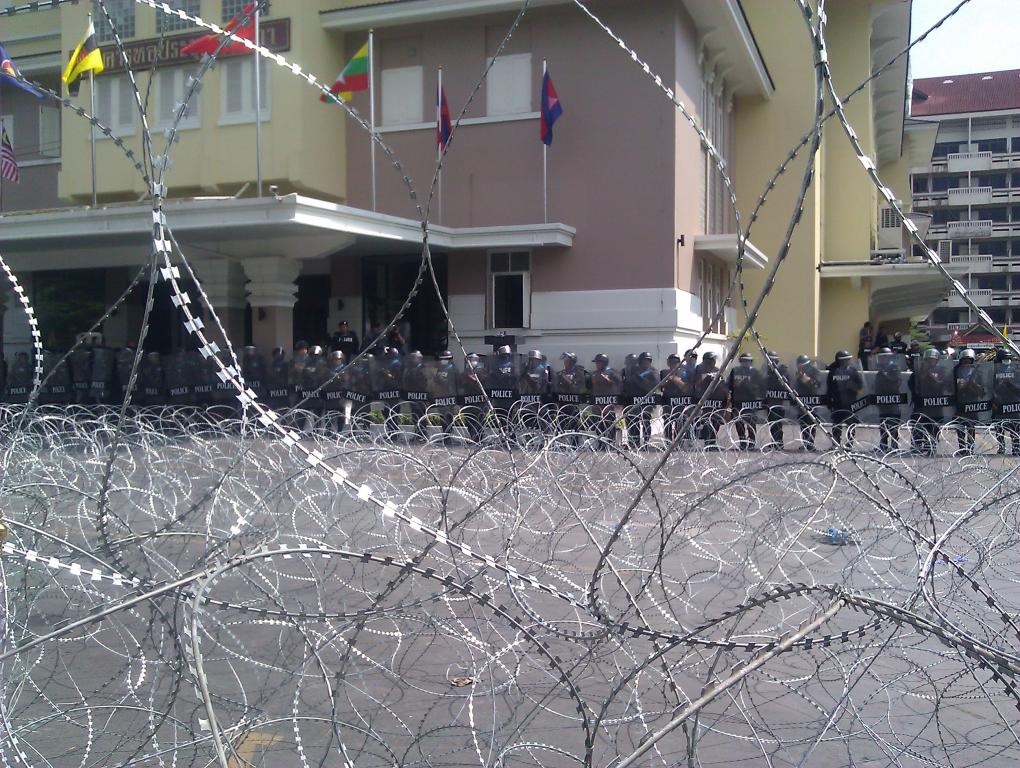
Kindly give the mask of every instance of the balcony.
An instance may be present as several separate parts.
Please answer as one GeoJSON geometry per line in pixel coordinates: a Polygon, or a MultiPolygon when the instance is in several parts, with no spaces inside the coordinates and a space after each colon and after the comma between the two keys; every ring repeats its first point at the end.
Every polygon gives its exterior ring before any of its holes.
{"type": "Polygon", "coordinates": [[[961,187],[948,190],[948,200],[950,205],[973,205],[988,204],[992,202],[992,187],[988,186],[980,187],[961,187]]]}
{"type": "MultiPolygon", "coordinates": [[[[991,302],[993,291],[990,289],[972,289],[967,291],[967,294],[976,305],[981,306],[986,306],[991,302]]],[[[945,306],[952,308],[965,308],[968,306],[961,295],[955,290],[950,290],[945,301],[945,306]]]]}
{"type": "Polygon", "coordinates": [[[949,221],[947,227],[947,232],[950,239],[979,238],[992,236],[993,224],[992,220],[971,220],[969,221],[949,221]]]}
{"type": "Polygon", "coordinates": [[[948,171],[952,173],[974,171],[989,171],[992,167],[992,152],[964,152],[962,153],[952,153],[947,156],[948,166],[948,171]]]}
{"type": "Polygon", "coordinates": [[[991,272],[993,268],[993,257],[989,255],[975,254],[971,255],[958,254],[950,256],[949,263],[954,266],[958,266],[967,272],[982,273],[991,272]]]}

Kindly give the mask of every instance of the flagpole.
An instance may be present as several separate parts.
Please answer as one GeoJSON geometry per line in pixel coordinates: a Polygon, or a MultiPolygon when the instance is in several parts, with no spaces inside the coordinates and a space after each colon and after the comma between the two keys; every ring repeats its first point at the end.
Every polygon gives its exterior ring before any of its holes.
{"type": "MultiPolygon", "coordinates": [[[[0,83],[0,135],[5,129],[2,119],[3,111],[3,101],[2,97],[3,89],[2,83],[0,83]]],[[[4,181],[3,174],[0,174],[0,213],[3,209],[4,181]]]]}
{"type": "Polygon", "coordinates": [[[438,176],[437,193],[438,197],[437,202],[437,223],[442,223],[442,171],[441,164],[443,147],[440,138],[442,135],[442,124],[441,105],[443,92],[442,87],[442,66],[438,67],[438,79],[436,109],[437,141],[437,166],[438,176]]]}
{"type": "Polygon", "coordinates": [[[376,173],[375,132],[375,93],[374,70],[374,30],[370,29],[368,33],[368,51],[369,89],[370,107],[369,111],[370,123],[370,151],[371,171],[372,211],[377,210],[376,173]]]}
{"type": "MultiPolygon", "coordinates": [[[[548,176],[547,167],[548,145],[543,140],[543,209],[544,223],[548,223],[548,176]]],[[[543,59],[543,89],[547,72],[547,59],[543,59]]]]}
{"type": "MultiPolygon", "coordinates": [[[[261,145],[262,141],[261,130],[261,90],[260,57],[257,50],[254,55],[255,116],[256,156],[257,198],[263,197],[263,182],[261,158],[261,145]]],[[[261,0],[257,1],[254,12],[254,40],[256,45],[260,45],[260,6],[261,0]]]]}
{"type": "MultiPolygon", "coordinates": [[[[90,124],[91,179],[92,185],[92,207],[97,208],[97,172],[95,134],[95,127],[90,124]]],[[[90,114],[93,120],[96,116],[96,107],[94,77],[94,69],[90,67],[89,72],[90,102],[90,114]]],[[[92,14],[88,13],[88,19],[89,25],[88,29],[92,29],[92,14]]]]}

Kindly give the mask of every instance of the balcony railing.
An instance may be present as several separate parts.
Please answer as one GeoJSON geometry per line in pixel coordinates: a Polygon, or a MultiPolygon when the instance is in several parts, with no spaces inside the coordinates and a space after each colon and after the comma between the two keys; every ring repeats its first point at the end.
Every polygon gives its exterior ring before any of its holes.
{"type": "MultiPolygon", "coordinates": [[[[967,295],[979,306],[984,306],[990,303],[993,293],[991,289],[972,289],[967,291],[967,295]]],[[[955,290],[951,290],[946,297],[946,306],[954,308],[961,308],[969,306],[965,302],[962,295],[955,290]]]]}
{"type": "Polygon", "coordinates": [[[990,272],[992,269],[992,256],[979,254],[970,255],[956,254],[949,257],[950,264],[954,265],[965,266],[969,272],[990,272]]]}
{"type": "Polygon", "coordinates": [[[992,152],[965,152],[961,153],[950,153],[947,158],[949,172],[986,171],[991,169],[992,161],[992,152]]]}
{"type": "Polygon", "coordinates": [[[990,237],[993,230],[993,220],[970,220],[968,221],[954,221],[948,222],[947,231],[950,239],[985,237],[990,237]]]}
{"type": "Polygon", "coordinates": [[[948,191],[948,199],[950,205],[968,205],[987,204],[992,202],[992,186],[982,186],[980,187],[965,187],[953,188],[948,191]]]}

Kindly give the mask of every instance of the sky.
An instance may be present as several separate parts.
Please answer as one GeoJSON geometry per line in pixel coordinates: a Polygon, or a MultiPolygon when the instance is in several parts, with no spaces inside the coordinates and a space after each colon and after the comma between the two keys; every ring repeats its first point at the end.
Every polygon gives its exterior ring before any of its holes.
{"type": "MultiPolygon", "coordinates": [[[[913,78],[920,78],[1020,68],[1020,0],[971,0],[942,26],[911,51],[911,73],[913,78]]],[[[913,0],[912,37],[916,39],[959,4],[961,0],[913,0]]]]}

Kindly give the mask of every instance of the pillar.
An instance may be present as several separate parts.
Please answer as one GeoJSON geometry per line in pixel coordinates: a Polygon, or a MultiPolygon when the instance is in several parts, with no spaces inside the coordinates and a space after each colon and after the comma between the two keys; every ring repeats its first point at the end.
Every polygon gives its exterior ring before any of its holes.
{"type": "Polygon", "coordinates": [[[244,271],[248,278],[248,301],[252,310],[252,343],[266,354],[274,347],[281,346],[290,351],[293,345],[293,308],[296,302],[297,287],[295,281],[301,270],[301,262],[280,257],[253,257],[242,260],[244,271]]]}
{"type": "MultiPolygon", "coordinates": [[[[240,263],[224,258],[191,261],[191,266],[230,339],[235,347],[244,345],[245,275],[240,263]]],[[[208,338],[223,347],[223,341],[210,319],[206,324],[206,333],[208,338]]]]}

